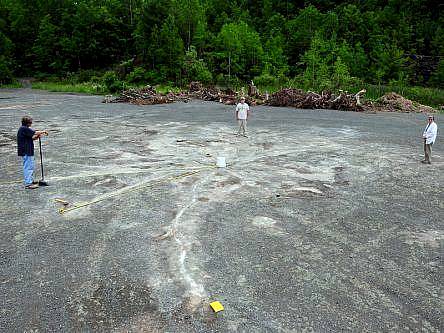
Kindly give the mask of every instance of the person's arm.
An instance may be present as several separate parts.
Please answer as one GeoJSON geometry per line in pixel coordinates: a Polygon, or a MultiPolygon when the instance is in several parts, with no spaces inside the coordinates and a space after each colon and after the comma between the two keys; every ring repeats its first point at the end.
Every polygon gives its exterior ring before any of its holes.
{"type": "Polygon", "coordinates": [[[251,113],[249,105],[247,105],[247,120],[251,115],[251,113]]]}
{"type": "Polygon", "coordinates": [[[437,126],[435,123],[434,126],[431,126],[430,135],[431,138],[435,137],[437,134],[437,126]]]}
{"type": "Polygon", "coordinates": [[[431,125],[430,125],[428,129],[424,133],[424,138],[427,139],[432,138],[434,134],[434,130],[436,129],[435,126],[431,125]]]}
{"type": "Polygon", "coordinates": [[[37,140],[39,138],[44,135],[48,135],[48,131],[44,130],[42,131],[35,131],[35,132],[32,138],[33,140],[37,140]]]}
{"type": "Polygon", "coordinates": [[[236,105],[235,113],[235,117],[238,121],[239,120],[238,116],[239,108],[239,104],[236,105]]]}
{"type": "Polygon", "coordinates": [[[423,133],[423,138],[426,139],[430,137],[431,135],[430,136],[431,124],[430,127],[429,125],[427,129],[427,126],[423,133]]]}

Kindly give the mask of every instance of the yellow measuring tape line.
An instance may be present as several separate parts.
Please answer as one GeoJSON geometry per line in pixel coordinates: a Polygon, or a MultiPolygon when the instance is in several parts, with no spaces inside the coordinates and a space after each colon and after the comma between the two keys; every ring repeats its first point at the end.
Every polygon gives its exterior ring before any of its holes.
{"type": "Polygon", "coordinates": [[[16,181],[1,182],[0,181],[0,186],[3,185],[8,185],[15,184],[23,182],[23,180],[14,180],[16,181]]]}
{"type": "Polygon", "coordinates": [[[59,209],[59,213],[62,214],[84,207],[103,201],[110,198],[129,193],[139,190],[143,188],[149,187],[169,181],[177,180],[183,178],[196,174],[204,170],[215,168],[215,166],[209,166],[198,170],[185,172],[179,175],[166,178],[151,182],[148,184],[144,183],[124,188],[116,192],[111,193],[107,195],[106,194],[98,198],[91,201],[75,203],[72,207],[64,207],[59,209]]]}

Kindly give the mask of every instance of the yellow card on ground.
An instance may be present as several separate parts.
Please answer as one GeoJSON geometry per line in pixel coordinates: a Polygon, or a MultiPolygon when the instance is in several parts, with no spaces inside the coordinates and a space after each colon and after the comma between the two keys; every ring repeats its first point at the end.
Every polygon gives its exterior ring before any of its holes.
{"type": "Polygon", "coordinates": [[[222,304],[218,301],[215,301],[210,303],[210,307],[212,308],[215,313],[219,312],[224,310],[224,308],[222,304]]]}

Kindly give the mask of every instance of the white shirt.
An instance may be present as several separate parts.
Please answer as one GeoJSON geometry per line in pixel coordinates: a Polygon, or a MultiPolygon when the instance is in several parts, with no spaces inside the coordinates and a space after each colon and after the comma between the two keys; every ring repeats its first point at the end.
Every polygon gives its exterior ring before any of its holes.
{"type": "Polygon", "coordinates": [[[435,142],[437,134],[437,124],[434,122],[433,122],[428,125],[427,126],[424,131],[423,136],[426,140],[426,144],[430,144],[435,142]]]}
{"type": "Polygon", "coordinates": [[[249,109],[249,105],[246,103],[238,103],[236,107],[236,110],[238,119],[245,120],[247,119],[247,117],[249,109]]]}

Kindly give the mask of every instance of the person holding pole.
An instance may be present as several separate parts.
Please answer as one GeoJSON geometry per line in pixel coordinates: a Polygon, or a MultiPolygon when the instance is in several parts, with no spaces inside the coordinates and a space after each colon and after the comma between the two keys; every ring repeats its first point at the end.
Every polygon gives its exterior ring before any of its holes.
{"type": "Polygon", "coordinates": [[[26,189],[33,189],[38,188],[38,182],[35,182],[33,177],[35,164],[34,159],[34,145],[33,141],[38,139],[44,135],[48,135],[48,131],[45,130],[41,131],[33,130],[31,127],[33,120],[30,116],[24,116],[22,119],[22,125],[19,129],[17,134],[18,156],[22,156],[23,166],[24,184],[26,189]]]}

